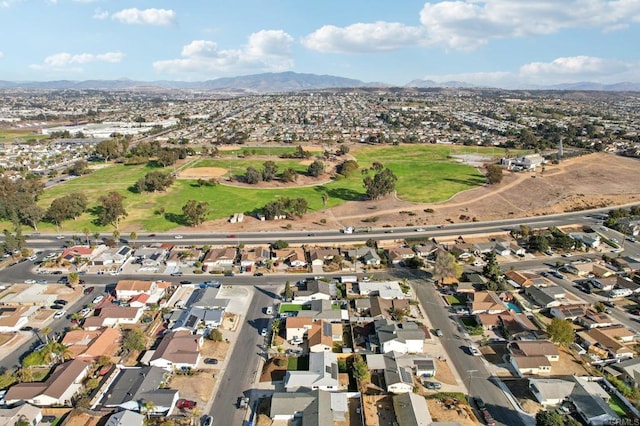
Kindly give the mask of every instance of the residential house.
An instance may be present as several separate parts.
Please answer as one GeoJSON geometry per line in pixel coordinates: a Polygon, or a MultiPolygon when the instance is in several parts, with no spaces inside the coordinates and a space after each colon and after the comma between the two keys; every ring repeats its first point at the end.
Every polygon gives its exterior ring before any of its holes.
{"type": "Polygon", "coordinates": [[[322,321],[318,321],[313,323],[307,333],[309,351],[313,353],[315,352],[332,351],[333,349],[334,342],[341,343],[343,339],[342,335],[343,331],[342,324],[332,323],[322,321]]]}
{"type": "Polygon", "coordinates": [[[196,288],[191,294],[186,302],[186,306],[207,309],[225,310],[229,303],[229,299],[218,298],[219,288],[211,287],[207,287],[203,288],[196,288]]]}
{"type": "Polygon", "coordinates": [[[236,249],[231,247],[227,247],[223,248],[212,248],[206,253],[202,260],[203,269],[207,271],[214,270],[229,269],[233,267],[236,257],[236,249]]]}
{"type": "Polygon", "coordinates": [[[358,260],[367,265],[376,266],[381,264],[381,260],[375,249],[367,246],[364,246],[349,250],[348,251],[348,255],[350,259],[354,262],[358,260]]]}
{"type": "Polygon", "coordinates": [[[170,282],[162,281],[123,280],[120,280],[116,285],[115,292],[116,298],[121,301],[128,301],[133,297],[144,293],[150,296],[148,303],[157,303],[164,295],[166,290],[171,284],[170,282]]]}
{"type": "Polygon", "coordinates": [[[178,315],[170,317],[169,324],[169,329],[175,331],[186,330],[190,332],[199,334],[204,333],[209,329],[219,328],[224,317],[224,310],[218,309],[201,308],[192,306],[187,308],[181,309],[174,312],[178,315]]]}
{"type": "Polygon", "coordinates": [[[306,254],[302,247],[291,247],[286,249],[275,250],[273,255],[273,259],[282,263],[286,263],[293,268],[301,268],[307,266],[306,254]]]}
{"type": "Polygon", "coordinates": [[[617,288],[630,290],[633,294],[640,294],[640,285],[629,278],[621,276],[617,276],[616,287],[617,288]]]}
{"type": "Polygon", "coordinates": [[[147,246],[136,249],[135,254],[138,263],[139,263],[145,268],[159,268],[166,259],[169,253],[169,249],[160,244],[153,244],[147,246]]]}
{"type": "Polygon", "coordinates": [[[590,329],[600,327],[609,327],[615,324],[608,315],[604,313],[599,313],[588,309],[584,315],[577,318],[576,322],[587,329],[590,329]]]}
{"type": "Polygon", "coordinates": [[[549,311],[551,315],[555,318],[566,320],[574,321],[578,318],[584,315],[587,311],[586,305],[581,304],[579,305],[565,305],[553,307],[549,311]]]}
{"type": "Polygon", "coordinates": [[[285,333],[287,341],[296,340],[301,340],[305,337],[307,333],[311,328],[314,322],[313,318],[295,317],[287,317],[285,323],[285,333]]]}
{"type": "Polygon", "coordinates": [[[270,260],[271,254],[270,250],[265,247],[257,247],[247,250],[248,249],[243,249],[240,256],[240,266],[244,268],[248,271],[252,271],[255,265],[260,266],[264,266],[266,261],[270,260]]]}
{"type": "MultiPolygon", "coordinates": [[[[48,291],[48,286],[44,285],[37,285],[15,284],[0,292],[3,308],[14,307],[12,308],[30,306],[30,310],[20,314],[28,317],[37,311],[39,306],[51,306],[57,297],[55,293],[48,291]]],[[[4,315],[9,316],[14,316],[15,320],[9,320],[5,321],[5,326],[9,326],[18,319],[13,315],[17,315],[16,311],[7,310],[4,315]]]]}
{"type": "Polygon", "coordinates": [[[511,254],[511,249],[509,243],[504,241],[496,241],[493,249],[497,255],[502,256],[507,256],[511,254]]]}
{"type": "Polygon", "coordinates": [[[587,262],[572,262],[564,265],[564,269],[568,272],[575,275],[582,277],[589,275],[593,273],[593,263],[587,262]]]}
{"type": "Polygon", "coordinates": [[[591,279],[590,282],[593,286],[603,291],[609,291],[613,290],[617,283],[617,276],[610,276],[608,277],[602,277],[595,279],[591,279]]]}
{"type": "Polygon", "coordinates": [[[29,403],[38,406],[44,406],[59,405],[70,406],[74,396],[83,388],[83,382],[90,368],[90,364],[80,360],[71,360],[57,366],[44,382],[28,382],[16,384],[10,387],[5,396],[5,404],[11,405],[23,402],[29,403]]]}
{"type": "Polygon", "coordinates": [[[409,321],[400,323],[391,321],[384,319],[374,320],[374,324],[377,340],[381,353],[387,353],[393,351],[400,353],[422,353],[425,337],[424,330],[415,323],[409,321]]]}
{"type": "Polygon", "coordinates": [[[26,422],[26,425],[33,426],[40,424],[43,418],[42,412],[41,408],[35,406],[30,404],[22,404],[14,407],[0,407],[0,424],[5,425],[19,425],[21,421],[26,422]]]}
{"type": "Polygon", "coordinates": [[[109,408],[118,408],[141,412],[145,412],[145,404],[150,402],[151,410],[150,414],[166,416],[172,411],[179,398],[179,394],[177,390],[165,388],[169,375],[164,369],[157,367],[128,367],[118,366],[116,374],[99,403],[103,406],[109,408]]]}
{"type": "Polygon", "coordinates": [[[309,354],[309,371],[287,371],[285,375],[284,386],[287,392],[296,392],[300,390],[314,390],[318,389],[328,391],[339,391],[339,384],[337,354],[330,351],[325,351],[309,354]]]}
{"type": "Polygon", "coordinates": [[[545,356],[532,356],[510,355],[508,357],[510,364],[514,369],[517,376],[522,377],[525,375],[549,375],[551,371],[551,364],[545,356]]]}
{"type": "Polygon", "coordinates": [[[424,258],[428,258],[432,256],[436,251],[439,247],[436,243],[431,242],[427,242],[422,244],[414,246],[414,250],[419,257],[424,258]]]}
{"type": "Polygon", "coordinates": [[[398,281],[386,281],[380,282],[370,281],[368,282],[362,282],[358,283],[359,292],[361,296],[378,296],[384,299],[404,299],[405,295],[402,290],[398,281]]]}
{"type": "Polygon", "coordinates": [[[408,247],[396,247],[388,249],[387,255],[389,259],[394,264],[399,264],[405,260],[412,258],[416,256],[414,250],[408,247]]]}
{"type": "Polygon", "coordinates": [[[499,162],[509,170],[518,171],[535,171],[536,168],[541,167],[545,163],[545,159],[539,154],[529,154],[518,157],[512,158],[502,158],[499,162]]]}
{"type": "Polygon", "coordinates": [[[476,254],[476,255],[487,254],[494,250],[495,244],[494,242],[479,242],[481,243],[477,243],[473,244],[473,249],[476,254]]]}
{"type": "Polygon", "coordinates": [[[415,370],[415,375],[419,377],[434,377],[436,374],[436,365],[435,361],[431,356],[426,358],[414,358],[413,363],[415,370]]]}
{"type": "Polygon", "coordinates": [[[334,248],[327,248],[323,249],[313,249],[309,250],[309,260],[313,266],[323,266],[327,262],[332,261],[335,257],[340,255],[339,249],[334,248]]]}
{"type": "Polygon", "coordinates": [[[120,349],[123,336],[121,330],[117,328],[102,328],[104,329],[90,331],[81,329],[67,331],[62,339],[61,343],[67,347],[72,358],[84,360],[88,362],[93,362],[103,355],[113,359],[120,349]]]}
{"type": "Polygon", "coordinates": [[[369,317],[376,318],[398,319],[398,315],[407,315],[410,311],[409,301],[406,299],[384,299],[379,296],[374,297],[369,297],[370,303],[369,317]]]}
{"type": "Polygon", "coordinates": [[[126,307],[114,305],[101,308],[98,315],[86,318],[83,323],[83,328],[87,330],[96,330],[103,327],[114,327],[129,324],[129,325],[138,323],[143,314],[144,310],[142,308],[126,307]]]}
{"type": "Polygon", "coordinates": [[[393,404],[398,426],[427,426],[434,423],[430,414],[426,400],[422,395],[418,395],[412,392],[398,394],[393,396],[393,404]]]}
{"type": "Polygon", "coordinates": [[[387,392],[395,394],[406,393],[412,392],[414,386],[412,370],[408,367],[403,367],[399,365],[396,358],[400,356],[400,354],[393,351],[383,354],[384,366],[384,376],[387,392]]]}
{"type": "Polygon", "coordinates": [[[348,311],[345,309],[336,309],[337,305],[333,304],[330,300],[324,299],[316,299],[304,303],[305,309],[297,312],[297,317],[311,318],[315,321],[322,320],[334,323],[343,321],[348,319],[348,311]]]}
{"type": "Polygon", "coordinates": [[[631,358],[619,362],[610,366],[614,370],[612,373],[627,384],[632,387],[636,388],[640,386],[640,358],[631,358]],[[616,371],[619,374],[615,374],[616,371]]]}
{"type": "Polygon", "coordinates": [[[468,301],[471,314],[475,315],[479,313],[486,313],[495,314],[509,310],[501,299],[500,299],[495,291],[479,291],[474,293],[472,298],[468,301]]]}
{"type": "Polygon", "coordinates": [[[295,420],[299,420],[303,425],[329,425],[338,424],[335,422],[346,422],[349,409],[348,397],[346,393],[327,392],[322,390],[316,390],[308,392],[297,392],[293,393],[285,392],[277,392],[273,394],[271,398],[270,417],[273,422],[279,424],[286,424],[295,423],[295,420]]]}
{"type": "Polygon", "coordinates": [[[549,362],[555,362],[559,360],[559,353],[557,348],[551,341],[515,341],[508,344],[508,348],[511,354],[528,357],[539,356],[544,356],[549,362]]]}
{"type": "Polygon", "coordinates": [[[529,379],[529,388],[537,401],[546,407],[558,406],[565,401],[571,402],[580,418],[588,425],[605,425],[616,424],[621,420],[608,404],[610,396],[598,382],[603,379],[592,377],[568,376],[561,379],[529,379]]]}
{"type": "Polygon", "coordinates": [[[595,248],[599,246],[601,242],[600,234],[593,232],[589,233],[581,232],[576,233],[570,233],[569,236],[575,240],[580,241],[587,247],[591,248],[595,248]]]}
{"type": "Polygon", "coordinates": [[[562,287],[557,286],[541,287],[530,286],[526,288],[524,292],[534,304],[543,308],[550,308],[559,306],[563,304],[567,304],[568,302],[565,291],[562,287]]]}
{"type": "Polygon", "coordinates": [[[509,245],[510,250],[513,255],[519,256],[523,256],[526,254],[526,250],[515,242],[511,242],[509,245]]]}
{"type": "Polygon", "coordinates": [[[144,415],[128,410],[123,410],[115,413],[110,416],[104,426],[144,426],[146,418],[144,415]]]}
{"type": "Polygon", "coordinates": [[[35,306],[0,306],[0,332],[5,333],[13,333],[19,331],[20,329],[28,324],[30,316],[39,308],[35,306]]]}
{"type": "Polygon", "coordinates": [[[102,244],[95,247],[77,245],[64,249],[62,253],[59,258],[64,261],[71,263],[77,263],[78,259],[83,259],[86,261],[90,261],[104,251],[105,251],[109,248],[105,245],[102,244]]]}
{"type": "Polygon", "coordinates": [[[93,257],[91,261],[91,265],[102,266],[117,265],[121,265],[125,263],[131,256],[133,252],[132,248],[126,245],[124,246],[110,248],[93,257]]]}
{"type": "Polygon", "coordinates": [[[511,310],[507,312],[498,314],[499,325],[503,335],[508,339],[538,339],[542,333],[540,329],[534,324],[528,316],[523,313],[516,313],[511,310]]]}
{"type": "Polygon", "coordinates": [[[585,331],[578,332],[578,336],[582,343],[587,349],[589,353],[595,354],[602,358],[624,359],[634,357],[635,353],[630,344],[634,342],[635,338],[635,334],[621,325],[611,327],[595,328],[585,331]]]}
{"type": "Polygon", "coordinates": [[[601,278],[605,278],[613,275],[617,273],[617,269],[611,265],[598,263],[592,263],[592,272],[596,277],[601,278]]]}
{"type": "Polygon", "coordinates": [[[193,335],[190,331],[182,330],[180,331],[172,331],[165,334],[158,346],[152,353],[149,359],[148,365],[165,369],[170,371],[174,369],[196,368],[201,357],[200,352],[203,341],[202,335],[193,335]]]}
{"type": "Polygon", "coordinates": [[[548,281],[539,275],[537,274],[530,273],[513,270],[511,270],[504,273],[509,283],[516,288],[524,288],[532,286],[536,286],[540,287],[548,285],[548,281]]]}
{"type": "Polygon", "coordinates": [[[295,292],[293,302],[296,303],[307,303],[313,300],[322,299],[329,300],[337,295],[336,282],[327,282],[319,280],[309,280],[299,285],[295,292]]]}

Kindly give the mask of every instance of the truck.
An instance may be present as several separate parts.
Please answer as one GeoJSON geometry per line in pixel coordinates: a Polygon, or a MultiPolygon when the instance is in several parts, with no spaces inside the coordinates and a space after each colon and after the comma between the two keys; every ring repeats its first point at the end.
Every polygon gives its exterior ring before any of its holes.
{"type": "Polygon", "coordinates": [[[355,233],[367,233],[372,231],[372,228],[370,227],[357,227],[353,229],[354,234],[355,233]]]}
{"type": "Polygon", "coordinates": [[[347,234],[352,234],[354,230],[354,228],[352,227],[346,227],[342,229],[342,233],[347,234]]]}

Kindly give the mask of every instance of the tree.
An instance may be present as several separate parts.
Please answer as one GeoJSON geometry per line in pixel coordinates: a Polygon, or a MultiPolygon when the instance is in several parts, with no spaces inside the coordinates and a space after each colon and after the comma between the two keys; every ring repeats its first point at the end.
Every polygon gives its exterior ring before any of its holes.
{"type": "Polygon", "coordinates": [[[80,176],[81,176],[90,172],[88,168],[88,162],[82,159],[77,161],[71,166],[67,169],[67,173],[71,175],[80,176]]]}
{"type": "Polygon", "coordinates": [[[600,301],[596,301],[598,302],[594,303],[593,307],[598,313],[602,313],[607,309],[605,305],[600,301]]]}
{"type": "Polygon", "coordinates": [[[406,267],[413,269],[418,269],[424,267],[425,264],[423,259],[420,257],[416,256],[403,260],[406,267]]]}
{"type": "Polygon", "coordinates": [[[105,225],[111,224],[117,229],[119,226],[119,221],[128,215],[123,205],[124,197],[120,193],[113,191],[104,196],[101,196],[98,200],[101,206],[98,216],[100,222],[105,225]]]}
{"type": "Polygon", "coordinates": [[[283,172],[281,178],[284,182],[295,182],[297,179],[297,171],[293,168],[286,168],[283,172]]]}
{"type": "Polygon", "coordinates": [[[248,166],[246,170],[245,175],[245,179],[246,183],[252,184],[256,184],[260,182],[261,178],[261,174],[258,170],[251,166],[248,166]]]}
{"type": "Polygon", "coordinates": [[[372,200],[376,200],[388,194],[392,193],[395,189],[395,185],[397,181],[397,177],[390,169],[386,168],[378,172],[372,177],[370,175],[366,175],[363,180],[364,187],[368,198],[372,200]]]}
{"type": "Polygon", "coordinates": [[[363,359],[361,355],[358,354],[353,357],[352,369],[354,378],[359,381],[362,390],[365,388],[367,383],[369,383],[371,377],[369,369],[367,363],[363,359]]]}
{"type": "Polygon", "coordinates": [[[67,280],[69,284],[72,288],[79,284],[80,279],[79,276],[78,272],[72,271],[67,275],[67,280]]]}
{"type": "Polygon", "coordinates": [[[73,193],[68,195],[54,199],[46,212],[45,217],[58,227],[61,225],[64,220],[75,219],[85,212],[88,205],[88,201],[85,195],[81,193],[73,193]]]}
{"type": "Polygon", "coordinates": [[[276,318],[272,320],[271,325],[271,329],[273,334],[276,335],[279,333],[281,325],[281,320],[280,318],[276,318]]]}
{"type": "Polygon", "coordinates": [[[344,155],[348,153],[349,153],[350,149],[349,146],[342,144],[341,144],[338,149],[338,155],[344,155]]]}
{"type": "Polygon", "coordinates": [[[208,339],[215,342],[219,342],[223,340],[223,337],[221,331],[218,329],[212,329],[207,336],[208,339]]]}
{"type": "Polygon", "coordinates": [[[197,226],[201,224],[206,220],[209,210],[209,204],[205,201],[199,202],[195,200],[189,200],[182,208],[183,215],[188,223],[192,226],[197,226]]]}
{"type": "Polygon", "coordinates": [[[434,264],[433,275],[435,279],[442,283],[447,279],[451,278],[456,279],[460,278],[461,271],[460,267],[457,263],[453,255],[445,251],[440,250],[437,253],[434,264]]]}
{"type": "Polygon", "coordinates": [[[485,167],[486,171],[486,178],[489,185],[495,184],[499,184],[502,180],[503,176],[503,171],[501,166],[494,164],[490,164],[485,167]]]}
{"type": "Polygon", "coordinates": [[[96,145],[95,149],[95,153],[102,157],[106,162],[110,159],[118,157],[124,154],[126,150],[128,143],[122,143],[117,140],[112,139],[102,141],[96,145]]]}
{"type": "Polygon", "coordinates": [[[153,171],[148,173],[143,177],[138,180],[135,185],[136,191],[139,193],[146,192],[150,192],[163,191],[172,185],[175,181],[175,176],[171,173],[164,173],[160,171],[153,171]]]}
{"type": "Polygon", "coordinates": [[[125,334],[122,342],[122,346],[125,350],[132,351],[140,351],[146,349],[146,338],[144,334],[138,329],[129,329],[125,334]]]}
{"type": "Polygon", "coordinates": [[[567,346],[574,342],[574,330],[572,324],[568,321],[558,318],[554,318],[551,323],[547,327],[547,333],[549,334],[552,341],[563,346],[567,346]]]}
{"type": "Polygon", "coordinates": [[[486,262],[483,268],[483,275],[491,282],[497,284],[502,278],[503,273],[497,260],[496,254],[493,250],[484,257],[486,262]]]}
{"type": "Polygon", "coordinates": [[[283,240],[278,240],[271,244],[273,249],[275,249],[275,250],[287,248],[289,246],[288,242],[287,242],[283,240]]]}
{"type": "Polygon", "coordinates": [[[317,177],[324,172],[325,167],[323,162],[319,160],[315,160],[309,165],[307,169],[307,173],[308,175],[313,177],[317,177]]]}
{"type": "Polygon", "coordinates": [[[555,411],[541,410],[536,414],[535,418],[536,422],[536,426],[564,426],[565,422],[564,421],[564,416],[561,414],[555,411]]]}
{"type": "Polygon", "coordinates": [[[293,290],[291,286],[290,281],[286,281],[285,286],[284,293],[284,297],[286,301],[292,300],[293,298],[293,290]]]}
{"type": "Polygon", "coordinates": [[[166,167],[175,164],[179,158],[179,154],[176,150],[172,149],[166,149],[166,148],[159,151],[156,158],[157,163],[163,167],[166,167]]]}
{"type": "Polygon", "coordinates": [[[34,203],[28,205],[21,208],[18,213],[19,215],[20,222],[26,225],[30,225],[36,232],[38,230],[37,226],[40,221],[44,218],[46,213],[45,210],[40,207],[34,203]]]}
{"type": "Polygon", "coordinates": [[[337,172],[341,175],[347,177],[348,177],[356,173],[359,168],[358,163],[354,160],[348,160],[344,162],[337,166],[337,172]]]}
{"type": "Polygon", "coordinates": [[[278,165],[273,161],[265,161],[263,164],[262,176],[262,180],[266,181],[270,181],[274,179],[276,177],[278,170],[278,165]]]}
{"type": "Polygon", "coordinates": [[[130,240],[135,244],[135,243],[137,239],[137,233],[134,231],[132,231],[129,236],[130,240]]]}
{"type": "Polygon", "coordinates": [[[549,241],[544,235],[540,234],[532,235],[528,238],[528,246],[530,251],[545,252],[549,250],[549,241]]]}

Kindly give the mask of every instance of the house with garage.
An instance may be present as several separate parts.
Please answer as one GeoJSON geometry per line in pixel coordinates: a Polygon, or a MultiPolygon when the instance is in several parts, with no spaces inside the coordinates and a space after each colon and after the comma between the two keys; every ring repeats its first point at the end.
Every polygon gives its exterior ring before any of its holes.
{"type": "Polygon", "coordinates": [[[314,320],[311,318],[297,317],[287,317],[285,323],[285,333],[287,342],[292,340],[301,341],[304,339],[314,323],[314,320]]]}
{"type": "Polygon", "coordinates": [[[504,273],[505,276],[510,284],[516,288],[524,288],[532,286],[543,287],[547,286],[550,283],[546,279],[537,274],[515,270],[511,270],[504,273]]]}
{"type": "Polygon", "coordinates": [[[559,359],[559,353],[554,344],[548,341],[515,341],[509,343],[507,347],[509,352],[508,359],[516,374],[519,378],[525,375],[549,375],[551,371],[552,362],[557,362],[559,359]]]}
{"type": "Polygon", "coordinates": [[[242,249],[240,256],[240,266],[246,270],[250,272],[257,266],[265,266],[267,261],[269,261],[271,257],[271,252],[269,248],[260,246],[249,249],[242,249]]]}
{"type": "Polygon", "coordinates": [[[528,378],[528,387],[535,399],[544,407],[549,407],[558,406],[566,400],[573,390],[575,386],[575,382],[572,380],[559,379],[553,378],[528,378]]]}
{"type": "Polygon", "coordinates": [[[435,243],[431,242],[426,242],[412,247],[417,255],[422,258],[425,259],[432,257],[439,247],[439,245],[435,243]]]}
{"type": "Polygon", "coordinates": [[[167,258],[169,253],[169,248],[165,247],[160,244],[154,244],[142,247],[135,250],[135,255],[136,259],[135,262],[141,264],[143,268],[159,268],[167,258]]]}
{"type": "Polygon", "coordinates": [[[30,404],[23,404],[13,407],[0,407],[0,424],[5,425],[20,425],[20,422],[27,422],[21,424],[31,426],[40,424],[43,418],[42,409],[39,407],[34,406],[30,404]]]}
{"type": "Polygon", "coordinates": [[[332,281],[330,282],[315,279],[313,280],[309,280],[299,283],[294,293],[293,303],[303,303],[301,304],[309,303],[314,300],[324,299],[325,300],[329,300],[337,295],[336,283],[332,281]]]}
{"type": "Polygon", "coordinates": [[[207,271],[218,270],[228,270],[232,268],[235,262],[237,253],[235,248],[231,247],[225,247],[223,248],[212,248],[205,254],[202,260],[203,270],[207,271]]]}
{"type": "Polygon", "coordinates": [[[414,358],[413,363],[415,371],[415,375],[418,377],[435,377],[437,370],[435,360],[431,357],[427,357],[423,358],[414,358]]]}
{"type": "Polygon", "coordinates": [[[614,325],[612,318],[608,315],[604,313],[599,313],[591,310],[587,310],[584,315],[577,318],[576,322],[580,325],[586,329],[591,329],[601,327],[610,327],[614,325]]]}
{"type": "Polygon", "coordinates": [[[630,358],[611,365],[606,370],[615,377],[623,381],[628,385],[635,388],[640,387],[640,357],[636,358],[630,358]]]}
{"type": "Polygon", "coordinates": [[[133,253],[132,247],[126,246],[110,248],[93,257],[91,261],[92,265],[100,266],[121,265],[125,263],[129,259],[133,253]]]}
{"type": "Polygon", "coordinates": [[[340,390],[339,379],[339,373],[337,359],[337,354],[330,351],[324,351],[309,354],[309,367],[308,371],[287,371],[284,380],[284,386],[287,392],[295,392],[307,390],[322,390],[335,392],[340,390]]]}
{"type": "Polygon", "coordinates": [[[104,356],[114,359],[121,348],[122,338],[122,331],[118,328],[109,328],[105,328],[91,331],[82,329],[70,330],[65,333],[61,343],[68,348],[71,358],[83,360],[87,362],[95,362],[99,357],[104,356]]]}
{"type": "Polygon", "coordinates": [[[365,265],[374,266],[380,265],[381,260],[375,249],[375,248],[364,246],[348,250],[348,257],[352,262],[359,261],[365,265]]]}
{"type": "Polygon", "coordinates": [[[404,299],[405,295],[402,290],[398,281],[374,281],[364,282],[358,282],[359,295],[364,296],[379,296],[380,298],[389,300],[394,299],[404,299]]]}
{"type": "Polygon", "coordinates": [[[551,341],[515,341],[508,344],[508,349],[512,355],[520,355],[528,357],[533,356],[544,356],[548,361],[553,362],[559,361],[559,353],[557,348],[551,341]]]}
{"type": "Polygon", "coordinates": [[[102,244],[95,247],[85,246],[81,246],[79,245],[66,248],[62,253],[59,258],[63,261],[71,263],[78,263],[91,262],[92,259],[108,249],[109,248],[105,245],[102,244]]]}
{"type": "Polygon", "coordinates": [[[569,302],[566,298],[565,290],[559,286],[540,287],[530,286],[525,289],[524,292],[531,302],[542,308],[550,308],[559,306],[564,304],[568,304],[569,302]]]}
{"type": "Polygon", "coordinates": [[[287,392],[275,392],[271,398],[271,403],[269,415],[274,425],[277,424],[293,424],[300,423],[304,425],[325,425],[344,424],[348,419],[347,415],[349,411],[349,395],[346,393],[328,392],[320,390],[314,390],[316,391],[291,393],[287,392]]]}
{"type": "Polygon", "coordinates": [[[404,354],[409,353],[422,353],[424,344],[425,336],[424,330],[414,322],[409,321],[401,322],[396,322],[385,319],[374,320],[375,336],[370,338],[371,344],[377,343],[380,353],[387,353],[393,351],[404,354]]]}
{"type": "Polygon", "coordinates": [[[387,249],[387,255],[392,264],[396,265],[400,264],[406,260],[412,258],[416,256],[414,250],[409,247],[395,247],[387,249]]]}
{"type": "Polygon", "coordinates": [[[405,299],[383,299],[381,296],[369,297],[370,303],[370,308],[368,314],[368,316],[375,319],[386,318],[391,320],[403,316],[409,315],[410,311],[410,307],[409,300],[405,299]]]}
{"type": "Polygon", "coordinates": [[[169,371],[187,369],[196,369],[201,357],[200,351],[203,343],[203,335],[195,335],[185,329],[179,331],[171,331],[165,334],[156,349],[148,351],[149,355],[144,357],[148,360],[147,364],[151,366],[162,368],[169,371]]]}
{"type": "Polygon", "coordinates": [[[323,248],[319,249],[309,249],[309,260],[313,266],[322,266],[326,263],[330,262],[336,257],[340,255],[340,251],[336,248],[323,248]]]}
{"type": "Polygon", "coordinates": [[[416,394],[412,392],[393,395],[393,405],[398,425],[407,426],[426,426],[434,424],[427,405],[426,399],[421,395],[416,394]]]}
{"type": "Polygon", "coordinates": [[[146,418],[144,415],[128,410],[123,410],[115,413],[110,416],[107,420],[104,426],[144,426],[146,418]]]}
{"type": "Polygon", "coordinates": [[[128,301],[133,297],[142,294],[148,294],[149,298],[148,303],[153,304],[158,302],[164,296],[166,291],[172,284],[171,282],[163,281],[122,280],[121,280],[116,285],[115,292],[116,298],[121,301],[128,301]]]}
{"type": "Polygon", "coordinates": [[[308,264],[305,251],[302,247],[291,247],[283,249],[274,250],[272,258],[277,263],[283,263],[288,265],[292,268],[302,268],[307,266],[308,264]]]}
{"type": "Polygon", "coordinates": [[[474,293],[472,298],[468,299],[469,310],[472,315],[483,313],[495,314],[507,311],[508,309],[504,302],[499,297],[495,291],[479,291],[474,293]]]}
{"type": "Polygon", "coordinates": [[[599,234],[595,232],[590,233],[580,232],[570,233],[569,236],[575,240],[583,243],[585,247],[593,248],[597,248],[601,242],[601,238],[599,234]]]}
{"type": "Polygon", "coordinates": [[[82,325],[84,330],[97,330],[103,327],[115,327],[125,325],[132,325],[139,322],[143,314],[144,308],[127,307],[112,305],[99,309],[98,315],[86,318],[82,325]]]}
{"type": "Polygon", "coordinates": [[[0,332],[5,333],[14,333],[18,331],[29,323],[29,318],[36,313],[39,307],[35,306],[0,306],[0,332]]]}
{"type": "Polygon", "coordinates": [[[89,371],[91,366],[90,364],[81,360],[71,360],[58,365],[50,375],[43,382],[28,382],[16,384],[10,387],[4,397],[6,405],[12,405],[20,403],[28,403],[37,406],[45,406],[60,405],[70,407],[73,399],[83,388],[83,382],[89,371]]]}
{"type": "Polygon", "coordinates": [[[343,339],[342,335],[343,331],[342,324],[323,321],[316,321],[311,326],[307,333],[307,339],[309,351],[313,353],[316,352],[332,351],[333,349],[334,343],[341,343],[343,339]]]}
{"type": "Polygon", "coordinates": [[[396,358],[402,355],[393,351],[383,354],[384,370],[383,372],[386,386],[386,392],[394,394],[408,393],[413,391],[413,373],[410,367],[400,366],[396,358]]]}
{"type": "Polygon", "coordinates": [[[632,347],[635,341],[635,334],[622,325],[608,327],[596,328],[579,332],[577,334],[582,346],[586,348],[589,353],[595,354],[604,359],[610,358],[613,359],[623,359],[632,358],[636,355],[632,347]]]}
{"type": "Polygon", "coordinates": [[[496,241],[493,248],[494,252],[499,256],[508,256],[511,254],[511,250],[510,245],[508,242],[504,241],[496,241]]]}
{"type": "Polygon", "coordinates": [[[101,399],[96,402],[92,408],[98,405],[109,408],[118,408],[140,412],[146,412],[145,405],[149,403],[151,415],[166,416],[173,410],[179,398],[179,391],[165,387],[171,375],[165,370],[158,367],[130,367],[118,366],[101,399]]]}
{"type": "Polygon", "coordinates": [[[547,358],[543,356],[532,356],[512,355],[508,355],[509,363],[514,370],[517,377],[522,377],[526,375],[550,375],[551,371],[551,364],[547,358]]]}
{"type": "Polygon", "coordinates": [[[584,316],[587,311],[586,305],[582,304],[576,305],[565,305],[553,307],[548,311],[552,317],[561,319],[565,320],[574,321],[578,318],[584,316]]]}
{"type": "Polygon", "coordinates": [[[169,329],[173,331],[187,330],[192,333],[202,334],[206,333],[208,329],[212,329],[219,328],[222,323],[225,310],[201,308],[192,306],[175,311],[176,316],[172,316],[169,322],[169,329]]]}

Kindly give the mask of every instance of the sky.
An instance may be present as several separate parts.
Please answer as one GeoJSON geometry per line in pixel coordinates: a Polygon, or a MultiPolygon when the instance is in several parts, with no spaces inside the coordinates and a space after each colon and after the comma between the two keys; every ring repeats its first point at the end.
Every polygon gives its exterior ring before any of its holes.
{"type": "Polygon", "coordinates": [[[0,0],[0,80],[27,81],[113,79],[202,81],[225,77],[284,71],[340,76],[370,82],[404,85],[415,79],[426,79],[438,82],[459,81],[495,87],[516,88],[590,81],[599,83],[640,82],[640,0],[244,0],[0,0]]]}

